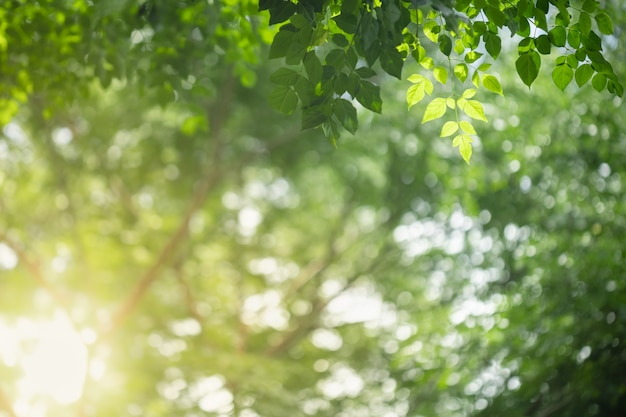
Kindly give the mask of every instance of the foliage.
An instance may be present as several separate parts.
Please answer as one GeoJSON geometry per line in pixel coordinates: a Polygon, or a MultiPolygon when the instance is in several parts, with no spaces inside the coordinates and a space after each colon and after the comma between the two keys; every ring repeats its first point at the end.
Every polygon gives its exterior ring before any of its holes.
{"type": "MultiPolygon", "coordinates": [[[[89,91],[90,80],[97,79],[106,88],[115,78],[139,87],[162,86],[161,104],[191,96],[210,96],[218,90],[205,75],[221,59],[231,63],[242,84],[251,87],[258,79],[253,67],[259,63],[258,52],[262,44],[271,42],[269,58],[283,58],[285,63],[269,77],[277,85],[269,97],[269,104],[287,115],[300,108],[302,129],[321,127],[333,145],[343,129],[353,134],[358,130],[358,105],[374,112],[382,112],[380,74],[385,73],[401,79],[406,60],[421,64],[418,72],[407,78],[426,77],[425,70],[439,83],[438,96],[429,100],[427,121],[444,117],[448,110],[453,111],[452,122],[486,120],[482,100],[468,100],[464,96],[477,89],[503,94],[497,74],[488,72],[509,42],[504,35],[507,31],[516,36],[518,57],[514,65],[521,79],[529,88],[540,72],[542,55],[556,55],[552,78],[562,91],[575,79],[578,88],[589,82],[596,90],[622,96],[623,87],[603,53],[602,37],[614,34],[613,21],[597,0],[486,1],[418,0],[320,0],[295,2],[291,0],[201,1],[174,2],[153,0],[137,4],[127,0],[114,0],[93,5],[85,0],[14,1],[0,12],[0,85],[0,125],[5,125],[34,91],[56,91],[57,95],[47,94],[46,107],[41,110],[46,117],[56,108],[89,91]],[[266,25],[280,25],[275,33],[266,25]],[[45,38],[48,44],[36,41],[45,38]]],[[[434,92],[416,82],[406,91],[409,108],[434,92]]],[[[452,139],[468,163],[473,134],[466,133],[452,139]]]]}
{"type": "MultiPolygon", "coordinates": [[[[516,56],[504,54],[472,84],[452,95],[434,95],[444,79],[472,80],[471,65],[433,65],[432,75],[412,70],[408,78],[410,98],[431,97],[415,117],[406,117],[407,97],[394,94],[408,82],[371,75],[371,94],[385,100],[385,118],[357,109],[348,95],[333,97],[334,117],[347,129],[360,134],[346,137],[337,151],[267,105],[268,97],[288,110],[297,91],[290,84],[320,73],[320,67],[307,51],[299,68],[268,62],[262,44],[273,36],[252,2],[219,2],[158,3],[150,10],[124,2],[13,2],[6,37],[11,40],[2,60],[6,104],[15,90],[26,92],[22,105],[4,112],[0,143],[0,416],[109,416],[113,415],[273,417],[324,416],[622,416],[625,405],[626,321],[624,276],[626,126],[621,101],[595,94],[593,63],[573,69],[575,82],[591,84],[557,95],[549,73],[533,81],[533,95],[513,79],[516,56]],[[55,49],[36,41],[66,30],[77,32],[69,48],[55,49]],[[460,164],[454,148],[431,138],[447,136],[465,153],[474,150],[475,165],[460,164]],[[421,122],[458,109],[459,116],[438,125],[421,122]],[[488,85],[494,91],[491,104],[472,104],[488,85]],[[490,115],[479,135],[470,120],[482,120],[490,115]],[[247,29],[261,37],[249,44],[247,29]],[[64,11],[65,24],[56,23],[58,11],[64,11]]],[[[625,72],[624,48],[606,51],[621,78],[625,72]]],[[[614,15],[616,34],[623,27],[624,5],[614,15]]],[[[309,111],[303,119],[315,124],[319,116],[309,111]]],[[[566,68],[552,78],[564,82],[566,68]]],[[[375,69],[358,69],[361,78],[375,69]]]]}
{"type": "MultiPolygon", "coordinates": [[[[321,126],[334,144],[342,127],[353,133],[357,122],[355,110],[346,112],[347,102],[339,97],[349,97],[371,111],[382,111],[380,92],[370,81],[380,70],[400,79],[406,59],[414,60],[438,82],[452,87],[449,96],[432,98],[426,109],[425,122],[443,117],[448,109],[454,110],[454,121],[458,127],[461,121],[458,109],[471,119],[486,121],[482,103],[477,100],[467,101],[466,95],[475,93],[476,89],[466,89],[463,85],[471,81],[474,87],[501,94],[502,90],[498,77],[487,72],[500,55],[503,42],[502,33],[507,31],[519,38],[515,67],[520,78],[529,88],[538,76],[543,55],[550,55],[554,51],[557,56],[552,78],[559,89],[564,90],[575,77],[579,88],[593,77],[592,84],[597,91],[607,90],[612,94],[622,97],[623,88],[612,67],[603,56],[601,36],[614,34],[613,21],[596,0],[588,0],[579,3],[566,0],[515,1],[485,0],[438,1],[422,0],[363,0],[295,2],[279,0],[260,1],[260,10],[269,10],[271,24],[282,24],[272,43],[270,58],[285,58],[286,64],[295,66],[289,79],[282,78],[279,87],[283,97],[288,92],[290,113],[297,98],[302,110],[303,128],[321,126]]],[[[406,91],[409,108],[432,93],[432,85],[423,83],[424,75],[414,73],[408,79],[415,84],[406,91]]],[[[472,137],[466,132],[453,138],[453,145],[459,147],[462,156],[469,164],[472,137]]],[[[278,102],[273,105],[281,111],[285,111],[285,102],[278,102]]],[[[276,74],[283,74],[286,69],[280,68],[276,74]]]]}

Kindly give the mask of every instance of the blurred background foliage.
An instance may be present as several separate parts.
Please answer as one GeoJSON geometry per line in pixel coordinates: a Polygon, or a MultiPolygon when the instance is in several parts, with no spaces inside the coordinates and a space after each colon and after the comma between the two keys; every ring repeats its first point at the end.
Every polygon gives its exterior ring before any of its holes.
{"type": "MultiPolygon", "coordinates": [[[[626,297],[624,260],[626,128],[622,102],[586,88],[559,93],[546,72],[528,92],[512,71],[513,60],[497,67],[506,95],[489,97],[488,124],[480,130],[471,167],[465,164],[446,140],[438,138],[440,125],[422,126],[419,105],[407,113],[403,82],[379,78],[387,97],[383,116],[362,111],[360,131],[334,148],[317,132],[300,132],[299,121],[271,110],[267,104],[271,66],[265,56],[272,33],[254,1],[156,2],[154,11],[124,0],[98,2],[49,0],[36,2],[11,1],[2,11],[1,49],[0,232],[0,415],[7,416],[368,416],[621,416],[626,407],[626,297]]],[[[623,36],[605,39],[619,75],[625,75],[623,36]]],[[[623,34],[623,4],[614,4],[618,34],[623,34]]]]}

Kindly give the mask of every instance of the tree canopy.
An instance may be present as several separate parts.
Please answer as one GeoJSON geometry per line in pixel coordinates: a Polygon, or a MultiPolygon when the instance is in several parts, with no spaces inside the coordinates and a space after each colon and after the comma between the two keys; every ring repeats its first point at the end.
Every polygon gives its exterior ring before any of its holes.
{"type": "Polygon", "coordinates": [[[626,122],[616,80],[626,75],[624,3],[588,3],[502,2],[505,25],[491,26],[497,2],[486,2],[476,16],[464,2],[267,2],[237,1],[124,1],[41,0],[8,2],[0,11],[1,100],[0,165],[0,416],[351,417],[622,416],[626,405],[626,283],[624,279],[626,122]],[[405,10],[424,50],[406,50],[403,79],[390,76],[381,59],[389,32],[374,40],[382,54],[369,63],[356,37],[360,19],[372,19],[403,32],[405,10]],[[301,130],[308,113],[299,91],[320,68],[334,89],[316,83],[314,94],[333,103],[324,123],[343,129],[358,115],[359,132],[342,137],[337,149],[316,130],[301,130]],[[308,46],[300,62],[269,58],[277,38],[300,36],[305,26],[329,28],[324,44],[308,46]],[[479,103],[490,123],[471,125],[471,113],[425,125],[433,100],[453,98],[455,109],[478,98],[490,86],[498,91],[479,103]],[[588,56],[574,67],[572,41],[584,12],[602,44],[602,65],[588,56]],[[385,105],[384,116],[372,112],[347,90],[335,91],[354,71],[385,105]],[[544,61],[530,91],[515,69],[519,58],[536,50],[544,61]],[[473,51],[484,55],[472,63],[453,50],[461,30],[476,30],[485,24],[473,51]],[[561,90],[551,75],[559,65],[570,66],[578,82],[588,63],[594,72],[587,81],[561,90]],[[302,118],[286,116],[269,105],[285,89],[294,92],[302,118]],[[468,167],[451,144],[433,138],[469,134],[475,151],[468,167]],[[511,38],[506,32],[513,8],[526,11],[531,33],[511,38]],[[543,55],[539,46],[555,27],[565,27],[567,44],[543,55]],[[599,93],[592,83],[601,74],[615,94],[599,93]],[[548,31],[532,23],[546,3],[548,31]],[[571,15],[569,23],[556,24],[561,4],[571,15]],[[467,64],[466,89],[453,69],[467,64]],[[345,51],[340,71],[326,60],[345,51]],[[613,17],[613,36],[599,29],[608,25],[602,13],[613,17]],[[449,56],[439,48],[446,35],[453,44],[449,56]],[[495,36],[500,40],[500,55],[492,56],[495,36]],[[348,62],[350,50],[358,55],[355,69],[348,62]],[[532,38],[527,52],[518,48],[525,38],[532,38]],[[421,89],[432,101],[417,104],[421,89]]]}
{"type": "Polygon", "coordinates": [[[353,134],[358,130],[357,104],[379,114],[383,109],[378,77],[382,72],[401,79],[404,66],[411,68],[406,96],[409,108],[434,94],[426,106],[422,122],[443,118],[449,109],[452,114],[440,130],[440,137],[452,136],[464,159],[469,162],[476,130],[471,120],[487,121],[482,100],[475,97],[479,89],[503,95],[500,79],[490,70],[504,48],[517,56],[514,66],[523,83],[530,87],[540,72],[543,56],[550,56],[552,80],[561,91],[574,81],[578,88],[590,82],[594,89],[622,97],[623,87],[603,52],[602,37],[615,34],[610,12],[596,0],[487,1],[419,0],[334,0],[191,1],[173,2],[150,0],[141,3],[119,0],[93,5],[86,0],[49,0],[41,2],[11,1],[1,15],[5,22],[0,30],[0,48],[3,79],[7,88],[0,103],[0,124],[6,123],[33,91],[57,90],[58,98],[47,97],[44,114],[66,102],[71,95],[84,94],[91,79],[96,78],[106,87],[114,78],[142,86],[163,86],[162,103],[182,96],[215,94],[215,86],[199,74],[210,70],[218,58],[230,62],[243,85],[252,86],[257,80],[255,69],[263,43],[271,43],[268,56],[285,62],[268,77],[277,85],[267,98],[273,107],[288,115],[299,108],[302,129],[321,127],[331,142],[335,144],[343,129],[353,134]],[[441,85],[435,90],[433,81],[441,85]],[[406,64],[414,61],[419,67],[406,64]]]}

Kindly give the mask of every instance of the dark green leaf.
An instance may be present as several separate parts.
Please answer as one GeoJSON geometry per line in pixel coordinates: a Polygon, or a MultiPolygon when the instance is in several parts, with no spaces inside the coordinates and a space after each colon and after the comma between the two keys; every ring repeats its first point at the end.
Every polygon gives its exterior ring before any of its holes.
{"type": "Polygon", "coordinates": [[[372,77],[376,75],[375,71],[368,67],[360,67],[355,70],[356,73],[362,78],[368,78],[372,77]]]}
{"type": "Polygon", "coordinates": [[[287,53],[294,38],[295,32],[287,30],[281,30],[275,35],[272,43],[270,47],[269,58],[272,59],[283,57],[285,57],[287,53]]]}
{"type": "Polygon", "coordinates": [[[305,56],[303,61],[306,73],[310,81],[314,84],[322,80],[323,68],[321,63],[314,51],[309,51],[305,56]]]}
{"type": "Polygon", "coordinates": [[[329,105],[325,103],[320,105],[310,107],[302,110],[301,129],[307,129],[317,127],[328,120],[328,115],[329,105]]]}
{"type": "Polygon", "coordinates": [[[404,61],[402,56],[398,50],[394,48],[387,48],[382,51],[380,57],[380,63],[382,68],[389,74],[401,80],[401,74],[404,61]]]}
{"type": "Polygon", "coordinates": [[[334,101],[333,107],[334,113],[337,118],[340,122],[344,128],[353,134],[357,131],[358,127],[358,122],[356,110],[354,106],[348,101],[344,99],[339,98],[334,101]]]}
{"type": "Polygon", "coordinates": [[[588,51],[599,51],[602,49],[601,40],[599,36],[594,32],[590,31],[588,35],[583,41],[583,43],[585,47],[588,51]]]}
{"type": "Polygon", "coordinates": [[[297,8],[295,4],[288,1],[282,1],[278,2],[274,2],[272,6],[269,10],[270,14],[270,19],[269,23],[271,25],[283,22],[287,20],[295,13],[297,8]]]}
{"type": "Polygon", "coordinates": [[[281,85],[294,85],[296,82],[299,75],[298,73],[290,69],[286,68],[279,68],[270,75],[270,81],[276,84],[281,85]]]}
{"type": "Polygon", "coordinates": [[[366,108],[373,111],[377,113],[382,113],[382,101],[380,95],[380,88],[372,83],[368,81],[362,81],[358,94],[355,98],[356,98],[358,102],[366,108]]]}
{"type": "Polygon", "coordinates": [[[442,53],[447,56],[450,56],[452,49],[452,41],[450,37],[444,34],[440,35],[438,40],[439,44],[439,48],[442,53]]]}
{"type": "Polygon", "coordinates": [[[352,34],[356,33],[357,25],[358,21],[356,16],[352,14],[342,14],[333,18],[338,27],[347,33],[352,34]]]}
{"type": "Polygon", "coordinates": [[[295,109],[298,103],[298,99],[296,94],[293,89],[287,86],[280,85],[280,86],[275,87],[269,96],[269,102],[272,107],[281,112],[287,114],[291,114],[295,109]]]}

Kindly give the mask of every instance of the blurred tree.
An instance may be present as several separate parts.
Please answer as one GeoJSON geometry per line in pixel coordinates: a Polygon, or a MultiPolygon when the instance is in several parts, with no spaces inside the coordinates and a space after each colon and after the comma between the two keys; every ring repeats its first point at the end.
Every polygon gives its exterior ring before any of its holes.
{"type": "MultiPolygon", "coordinates": [[[[487,111],[493,122],[475,138],[477,164],[462,166],[448,145],[434,140],[441,128],[420,124],[426,109],[413,109],[407,118],[405,97],[385,96],[389,110],[383,119],[359,108],[361,128],[357,136],[346,138],[339,151],[266,106],[271,87],[261,82],[251,89],[245,86],[276,72],[276,66],[258,59],[262,44],[247,44],[246,29],[269,42],[274,34],[262,26],[252,2],[158,3],[150,16],[122,1],[94,4],[62,1],[48,4],[76,9],[61,16],[43,12],[42,3],[19,3],[22,23],[7,25],[7,32],[25,41],[7,57],[26,68],[32,87],[22,107],[5,120],[0,149],[0,412],[10,416],[209,415],[234,416],[445,416],[494,415],[566,416],[621,415],[624,408],[624,337],[626,318],[623,282],[624,201],[621,182],[626,135],[620,100],[608,101],[586,87],[556,97],[557,88],[539,77],[532,97],[500,70],[508,99],[498,97],[487,111]],[[41,41],[64,29],[83,34],[63,50],[46,48],[41,41]],[[121,53],[126,75],[115,76],[113,59],[121,53]],[[132,48],[117,48],[130,40],[132,48]]],[[[389,93],[399,84],[378,76],[389,93]]],[[[615,47],[616,62],[626,62],[615,47]]]]}

